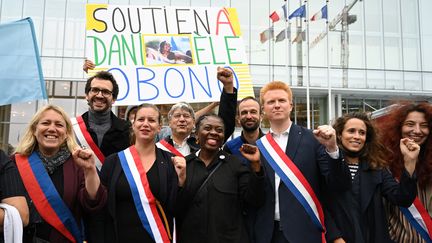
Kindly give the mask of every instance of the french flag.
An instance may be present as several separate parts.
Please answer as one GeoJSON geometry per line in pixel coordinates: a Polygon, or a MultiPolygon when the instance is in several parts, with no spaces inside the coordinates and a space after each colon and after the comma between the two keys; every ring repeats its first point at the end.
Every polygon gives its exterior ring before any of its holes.
{"type": "Polygon", "coordinates": [[[270,14],[270,16],[269,16],[273,23],[278,21],[282,18],[287,19],[287,12],[286,5],[284,5],[280,8],[282,9],[277,10],[270,14]]]}
{"type": "Polygon", "coordinates": [[[313,15],[310,20],[313,21],[321,19],[328,19],[327,10],[327,5],[326,5],[322,7],[320,11],[313,15]]]}

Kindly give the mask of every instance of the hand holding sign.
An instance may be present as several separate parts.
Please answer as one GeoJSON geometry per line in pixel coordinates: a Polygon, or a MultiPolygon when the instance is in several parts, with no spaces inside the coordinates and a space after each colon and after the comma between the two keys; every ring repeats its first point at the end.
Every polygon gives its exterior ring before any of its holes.
{"type": "Polygon", "coordinates": [[[222,82],[224,87],[224,91],[227,93],[233,93],[234,91],[233,78],[233,74],[231,70],[227,68],[219,67],[217,69],[217,79],[221,81],[222,82]]]}

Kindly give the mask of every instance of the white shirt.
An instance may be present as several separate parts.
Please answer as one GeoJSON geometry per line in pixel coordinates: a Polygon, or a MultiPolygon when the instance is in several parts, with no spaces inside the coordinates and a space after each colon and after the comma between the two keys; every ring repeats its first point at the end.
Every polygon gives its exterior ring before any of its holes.
{"type": "MultiPolygon", "coordinates": [[[[285,150],[287,146],[289,135],[289,131],[291,127],[291,124],[285,131],[280,134],[276,133],[270,127],[270,132],[272,136],[281,149],[285,152],[287,152],[285,150]]],[[[275,172],[275,209],[274,220],[279,221],[280,221],[279,198],[278,191],[278,190],[280,183],[280,178],[275,172]]]]}
{"type": "Polygon", "coordinates": [[[189,136],[185,138],[181,144],[177,144],[174,140],[175,139],[171,139],[173,140],[174,149],[175,147],[182,155],[186,156],[190,154],[191,152],[189,145],[187,144],[187,140],[189,137],[189,136]]]}
{"type": "MultiPolygon", "coordinates": [[[[281,149],[286,153],[285,149],[286,149],[288,141],[289,135],[289,131],[291,127],[291,124],[286,130],[279,134],[274,132],[270,127],[270,132],[272,136],[281,149]]],[[[274,220],[279,221],[280,221],[279,199],[278,190],[280,183],[280,178],[275,172],[275,207],[274,220]]],[[[337,148],[338,149],[334,152],[329,153],[326,149],[326,151],[329,155],[331,158],[336,159],[339,157],[339,149],[337,148]]]]}

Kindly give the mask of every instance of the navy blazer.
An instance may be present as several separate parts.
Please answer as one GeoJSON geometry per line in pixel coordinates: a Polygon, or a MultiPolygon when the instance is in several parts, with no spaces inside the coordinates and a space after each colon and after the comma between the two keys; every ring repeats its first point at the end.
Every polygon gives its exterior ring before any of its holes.
{"type": "MultiPolygon", "coordinates": [[[[289,133],[289,137],[286,150],[286,153],[308,181],[318,198],[321,200],[323,188],[327,186],[339,191],[347,190],[351,185],[351,179],[349,170],[346,164],[342,162],[342,157],[340,154],[339,159],[332,159],[326,152],[324,147],[320,144],[311,131],[305,128],[292,124],[289,133]]],[[[281,180],[279,188],[279,196],[280,226],[286,239],[291,243],[302,242],[300,243],[310,242],[312,243],[321,242],[321,232],[312,222],[310,217],[302,206],[281,180]]],[[[266,176],[265,187],[266,196],[264,206],[252,213],[252,242],[263,243],[271,242],[274,224],[275,198],[275,172],[262,155],[261,160],[264,167],[266,176]]]]}
{"type": "MultiPolygon", "coordinates": [[[[355,230],[356,226],[352,224],[358,222],[361,224],[362,236],[365,242],[392,242],[389,236],[387,220],[383,204],[383,198],[387,199],[390,203],[404,207],[409,207],[412,203],[416,196],[417,189],[416,176],[410,177],[406,171],[403,172],[399,183],[394,179],[392,174],[386,169],[381,169],[373,170],[369,168],[369,163],[360,163],[358,172],[360,201],[359,200],[360,218],[352,221],[350,212],[353,206],[350,202],[343,198],[350,198],[354,200],[350,190],[344,193],[338,193],[330,192],[326,195],[329,207],[328,208],[332,218],[327,218],[334,221],[338,237],[342,237],[347,242],[355,242],[355,230]]],[[[328,241],[335,240],[330,237],[328,241]]]]}

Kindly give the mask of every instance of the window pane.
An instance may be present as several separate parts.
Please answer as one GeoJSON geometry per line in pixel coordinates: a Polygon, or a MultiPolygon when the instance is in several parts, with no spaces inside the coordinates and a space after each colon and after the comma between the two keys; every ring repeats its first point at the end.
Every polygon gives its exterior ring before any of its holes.
{"type": "Polygon", "coordinates": [[[43,36],[43,40],[41,54],[43,56],[62,56],[63,54],[64,33],[65,21],[65,12],[66,2],[59,0],[47,0],[45,7],[45,18],[43,36]]]}

